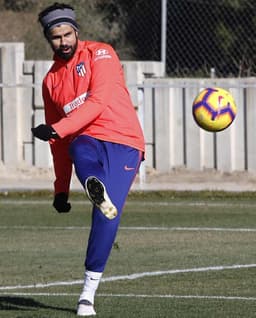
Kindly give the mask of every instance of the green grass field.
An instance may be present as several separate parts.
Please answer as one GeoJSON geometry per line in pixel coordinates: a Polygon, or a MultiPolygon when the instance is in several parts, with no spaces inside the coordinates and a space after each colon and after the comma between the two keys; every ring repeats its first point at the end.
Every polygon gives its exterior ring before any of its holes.
{"type": "MultiPolygon", "coordinates": [[[[163,193],[141,193],[131,194],[125,207],[119,231],[105,272],[96,297],[95,309],[99,318],[131,318],[186,317],[190,318],[233,317],[256,317],[256,197],[254,193],[233,194],[217,193],[161,192],[163,193]]],[[[52,199],[49,193],[29,193],[13,194],[0,196],[0,317],[9,318],[57,318],[76,317],[76,305],[81,289],[84,269],[83,264],[90,224],[90,204],[82,194],[71,194],[72,212],[64,215],[56,213],[51,206],[52,199]]]]}

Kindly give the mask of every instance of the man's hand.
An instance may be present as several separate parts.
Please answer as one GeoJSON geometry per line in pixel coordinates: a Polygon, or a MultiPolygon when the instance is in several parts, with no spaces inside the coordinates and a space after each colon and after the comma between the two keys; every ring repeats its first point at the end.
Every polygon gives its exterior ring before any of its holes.
{"type": "Polygon", "coordinates": [[[71,204],[68,201],[68,194],[64,193],[65,192],[61,192],[56,194],[55,195],[53,203],[53,207],[60,213],[65,213],[69,212],[71,208],[71,204]]]}
{"type": "Polygon", "coordinates": [[[31,130],[34,136],[44,141],[47,141],[51,139],[51,138],[56,139],[60,138],[59,137],[58,135],[52,127],[48,125],[42,124],[34,128],[31,128],[31,130]]]}

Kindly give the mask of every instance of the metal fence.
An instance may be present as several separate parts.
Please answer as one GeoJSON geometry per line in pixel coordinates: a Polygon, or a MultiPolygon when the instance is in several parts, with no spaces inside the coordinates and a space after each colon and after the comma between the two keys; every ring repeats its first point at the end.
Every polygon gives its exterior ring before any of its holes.
{"type": "MultiPolygon", "coordinates": [[[[80,28],[80,38],[89,40],[104,41],[113,45],[117,50],[122,60],[149,61],[161,61],[165,64],[166,75],[170,77],[247,77],[256,75],[256,0],[250,0],[128,0],[62,0],[75,7],[80,28]]],[[[16,33],[17,27],[13,35],[7,24],[3,24],[0,34],[0,40],[9,42],[13,36],[26,44],[26,59],[31,60],[44,60],[52,58],[52,53],[43,36],[37,21],[37,15],[39,11],[52,2],[51,0],[38,1],[30,0],[18,0],[14,1],[4,1],[4,5],[0,3],[0,10],[5,8],[7,17],[11,7],[21,31],[16,33]],[[30,28],[26,29],[29,25],[23,21],[32,17],[30,28]],[[24,11],[16,11],[22,7],[24,11]]]]}
{"type": "Polygon", "coordinates": [[[139,1],[131,1],[127,9],[128,18],[126,28],[127,37],[132,40],[135,48],[136,60],[162,60],[166,66],[166,75],[174,77],[242,77],[254,76],[256,72],[256,0],[250,0],[156,0],[143,0],[139,1]]]}

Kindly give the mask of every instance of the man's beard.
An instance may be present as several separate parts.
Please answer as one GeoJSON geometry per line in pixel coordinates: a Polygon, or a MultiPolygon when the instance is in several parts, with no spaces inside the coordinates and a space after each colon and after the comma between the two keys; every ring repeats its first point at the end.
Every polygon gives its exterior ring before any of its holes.
{"type": "Polygon", "coordinates": [[[67,60],[68,60],[73,57],[74,54],[77,48],[78,44],[78,40],[76,40],[76,43],[72,46],[64,45],[66,46],[60,46],[60,48],[56,50],[55,49],[55,54],[62,59],[67,60]],[[70,49],[68,53],[65,52],[65,50],[68,50],[66,49],[70,49]]]}

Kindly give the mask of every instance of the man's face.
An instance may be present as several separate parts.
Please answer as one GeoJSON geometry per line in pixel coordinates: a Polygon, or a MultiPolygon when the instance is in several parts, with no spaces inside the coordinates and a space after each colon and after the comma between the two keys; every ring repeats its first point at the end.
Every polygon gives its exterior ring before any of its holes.
{"type": "Polygon", "coordinates": [[[48,34],[48,40],[54,52],[61,58],[65,60],[69,60],[74,54],[76,50],[78,41],[78,36],[77,31],[76,31],[69,25],[64,24],[57,26],[50,30],[48,34]]]}

